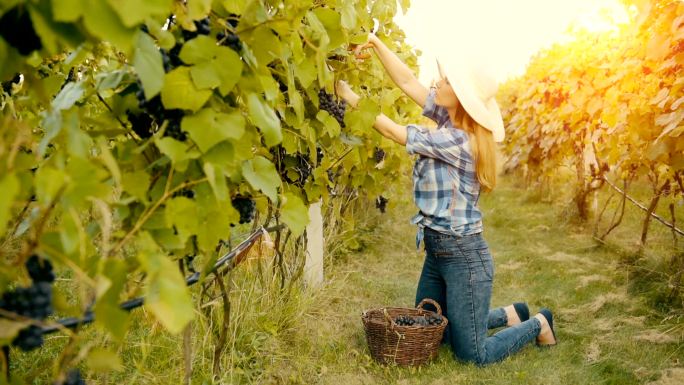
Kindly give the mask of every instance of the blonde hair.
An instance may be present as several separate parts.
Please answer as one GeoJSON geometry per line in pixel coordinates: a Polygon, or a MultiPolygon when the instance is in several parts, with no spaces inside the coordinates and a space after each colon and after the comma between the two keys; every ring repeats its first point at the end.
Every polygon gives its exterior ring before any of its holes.
{"type": "Polygon", "coordinates": [[[475,161],[476,175],[483,191],[488,192],[492,191],[496,185],[496,155],[495,144],[492,132],[488,130],[475,121],[466,111],[458,101],[453,123],[458,127],[462,129],[468,133],[473,158],[475,161]]]}

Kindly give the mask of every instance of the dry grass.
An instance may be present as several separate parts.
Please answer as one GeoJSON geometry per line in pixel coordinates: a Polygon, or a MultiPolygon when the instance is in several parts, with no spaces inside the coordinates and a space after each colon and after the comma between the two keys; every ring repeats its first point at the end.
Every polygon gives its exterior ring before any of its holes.
{"type": "MultiPolygon", "coordinates": [[[[283,295],[274,295],[277,282],[271,275],[257,276],[259,262],[265,272],[271,271],[267,259],[254,259],[233,274],[231,341],[222,357],[223,370],[216,384],[515,384],[683,384],[682,318],[663,311],[654,303],[652,293],[634,282],[640,278],[622,260],[629,253],[615,246],[596,245],[588,228],[559,219],[559,206],[532,199],[510,179],[505,179],[495,193],[482,197],[486,238],[494,254],[496,274],[492,306],[501,306],[516,301],[527,301],[533,311],[543,306],[551,308],[557,316],[558,347],[541,350],[531,345],[501,363],[481,368],[455,361],[449,347],[443,346],[435,362],[420,368],[383,367],[373,362],[369,355],[360,318],[362,310],[379,306],[412,306],[424,255],[414,248],[415,228],[408,223],[414,209],[408,196],[393,196],[388,214],[381,216],[369,205],[365,219],[354,224],[354,243],[342,238],[328,239],[330,250],[337,250],[325,260],[326,284],[312,292],[298,286],[283,295]]],[[[158,328],[142,311],[133,314],[134,326],[121,350],[125,371],[104,376],[90,374],[89,384],[176,384],[182,376],[181,341],[158,328]]],[[[209,315],[199,313],[193,329],[194,366],[193,383],[210,384],[214,325],[220,320],[214,307],[209,315]]],[[[37,353],[15,354],[14,371],[27,373],[51,360],[65,343],[56,336],[37,353]]],[[[667,242],[667,234],[653,233],[654,248],[646,253],[644,261],[667,255],[657,242],[667,242]]],[[[634,234],[620,231],[611,240],[626,245],[634,234]]],[[[102,336],[95,328],[87,329],[86,336],[102,336]]],[[[93,337],[104,344],[112,344],[103,337],[93,337]]]]}

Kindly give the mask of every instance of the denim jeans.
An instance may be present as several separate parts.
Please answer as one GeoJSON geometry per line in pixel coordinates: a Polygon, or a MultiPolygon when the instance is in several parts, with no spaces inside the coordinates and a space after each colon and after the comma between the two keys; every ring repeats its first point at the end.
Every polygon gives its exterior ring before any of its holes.
{"type": "MultiPolygon", "coordinates": [[[[519,350],[537,337],[541,329],[541,323],[533,317],[526,321],[488,336],[488,329],[506,326],[508,319],[503,308],[490,309],[494,269],[492,258],[487,245],[481,233],[460,237],[441,233],[426,227],[424,237],[426,256],[416,295],[416,306],[423,298],[430,298],[438,302],[449,322],[443,341],[450,344],[456,358],[466,362],[473,362],[478,365],[485,365],[499,361],[519,350]]],[[[432,310],[432,305],[426,305],[427,310],[432,310]]]]}

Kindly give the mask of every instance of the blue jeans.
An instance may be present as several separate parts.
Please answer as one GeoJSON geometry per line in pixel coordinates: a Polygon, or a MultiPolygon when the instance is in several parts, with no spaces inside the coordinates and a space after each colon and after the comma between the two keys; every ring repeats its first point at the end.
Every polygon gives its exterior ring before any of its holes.
{"type": "MultiPolygon", "coordinates": [[[[487,245],[481,233],[460,237],[441,233],[426,227],[424,237],[426,256],[416,295],[416,306],[423,298],[430,298],[438,302],[449,322],[443,341],[450,344],[456,358],[466,362],[473,362],[478,365],[484,365],[500,361],[536,339],[541,330],[541,324],[534,316],[529,320],[502,330],[488,337],[488,329],[506,326],[508,319],[503,308],[490,309],[494,268],[492,258],[487,245]]],[[[426,305],[427,310],[432,310],[432,305],[426,305]]]]}

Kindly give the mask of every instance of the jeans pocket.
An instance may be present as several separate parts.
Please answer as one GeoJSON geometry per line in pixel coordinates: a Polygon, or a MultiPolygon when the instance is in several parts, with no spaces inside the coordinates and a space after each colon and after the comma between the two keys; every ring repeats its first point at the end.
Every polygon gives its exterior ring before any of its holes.
{"type": "Polygon", "coordinates": [[[478,265],[476,269],[475,280],[480,281],[493,281],[494,270],[493,261],[488,249],[486,248],[484,249],[480,249],[476,251],[477,260],[474,264],[478,265]]]}

